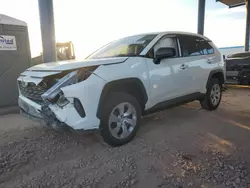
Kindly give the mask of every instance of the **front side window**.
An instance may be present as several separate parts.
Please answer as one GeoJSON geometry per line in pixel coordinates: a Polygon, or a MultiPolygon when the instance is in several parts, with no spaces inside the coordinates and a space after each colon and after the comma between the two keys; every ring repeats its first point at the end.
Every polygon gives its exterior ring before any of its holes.
{"type": "Polygon", "coordinates": [[[156,51],[160,48],[174,48],[176,52],[176,58],[178,55],[177,41],[176,38],[172,37],[165,37],[161,39],[160,39],[148,53],[146,56],[149,58],[154,58],[154,55],[156,51]]]}
{"type": "Polygon", "coordinates": [[[205,55],[212,54],[214,53],[214,49],[212,47],[208,42],[201,38],[193,36],[182,36],[180,37],[179,38],[180,44],[183,56],[186,57],[190,56],[194,56],[205,55]]]}
{"type": "Polygon", "coordinates": [[[98,50],[87,58],[88,59],[92,59],[105,58],[114,57],[133,56],[138,56],[143,50],[157,35],[153,34],[149,34],[151,35],[140,35],[127,37],[110,43],[98,50]]]}

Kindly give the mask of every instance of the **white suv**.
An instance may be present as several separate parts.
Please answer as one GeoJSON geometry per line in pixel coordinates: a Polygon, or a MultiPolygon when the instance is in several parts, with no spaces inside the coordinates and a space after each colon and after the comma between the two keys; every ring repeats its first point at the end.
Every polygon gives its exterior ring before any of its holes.
{"type": "Polygon", "coordinates": [[[18,79],[19,97],[19,104],[21,111],[24,115],[44,121],[46,125],[56,128],[66,126],[76,130],[83,129],[81,130],[99,129],[104,140],[109,144],[113,146],[118,146],[126,143],[132,140],[139,128],[141,116],[150,113],[170,107],[196,100],[200,101],[202,107],[208,110],[215,110],[220,104],[222,92],[222,86],[225,80],[225,70],[223,58],[214,44],[207,38],[203,36],[195,34],[180,32],[162,32],[137,35],[128,37],[112,42],[95,52],[84,60],[80,61],[59,62],[42,64],[32,67],[22,73],[18,79]]]}

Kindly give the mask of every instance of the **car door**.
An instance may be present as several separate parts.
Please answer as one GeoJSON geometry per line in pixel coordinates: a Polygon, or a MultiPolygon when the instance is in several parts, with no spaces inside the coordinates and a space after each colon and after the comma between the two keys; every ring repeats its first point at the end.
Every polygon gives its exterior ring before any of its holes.
{"type": "Polygon", "coordinates": [[[213,68],[213,67],[217,66],[216,63],[217,62],[213,47],[209,44],[209,42],[202,38],[197,36],[183,35],[182,35],[178,37],[180,43],[182,55],[182,57],[186,57],[186,63],[188,67],[187,71],[189,84],[188,82],[189,89],[188,87],[186,91],[188,93],[195,93],[199,92],[204,93],[206,89],[206,85],[209,74],[213,68]]]}
{"type": "Polygon", "coordinates": [[[203,81],[204,73],[205,72],[201,71],[201,67],[204,67],[207,62],[208,61],[207,56],[205,56],[201,48],[201,43],[202,39],[198,37],[189,35],[179,35],[178,38],[180,43],[181,51],[181,56],[185,59],[185,63],[187,67],[185,74],[186,74],[186,83],[187,87],[182,92],[183,95],[196,93],[201,91],[201,84],[203,81]]]}
{"type": "Polygon", "coordinates": [[[203,60],[204,58],[203,64],[200,65],[200,69],[198,73],[196,74],[197,78],[200,88],[205,88],[210,74],[212,70],[218,67],[218,64],[221,60],[221,56],[219,51],[214,48],[212,42],[208,40],[201,40],[200,47],[203,53],[203,60]]]}
{"type": "Polygon", "coordinates": [[[185,58],[180,57],[179,48],[178,42],[176,36],[165,36],[159,40],[148,53],[146,56],[146,60],[148,67],[149,71],[150,85],[150,90],[151,106],[174,98],[180,97],[187,86],[186,87],[187,80],[187,76],[186,72],[187,66],[185,58]],[[156,51],[160,48],[167,48],[165,47],[175,48],[176,54],[174,57],[162,59],[159,64],[155,64],[153,60],[154,60],[154,55],[156,51]]]}

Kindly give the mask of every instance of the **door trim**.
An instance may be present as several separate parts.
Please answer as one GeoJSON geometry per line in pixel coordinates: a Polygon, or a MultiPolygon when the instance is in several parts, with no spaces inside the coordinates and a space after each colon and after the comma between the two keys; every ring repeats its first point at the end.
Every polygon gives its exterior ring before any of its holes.
{"type": "Polygon", "coordinates": [[[190,102],[197,100],[200,100],[204,98],[205,96],[205,94],[198,92],[196,92],[194,93],[179,97],[165,101],[159,103],[149,109],[148,109],[144,111],[144,115],[150,114],[153,113],[160,111],[177,106],[190,102]]]}

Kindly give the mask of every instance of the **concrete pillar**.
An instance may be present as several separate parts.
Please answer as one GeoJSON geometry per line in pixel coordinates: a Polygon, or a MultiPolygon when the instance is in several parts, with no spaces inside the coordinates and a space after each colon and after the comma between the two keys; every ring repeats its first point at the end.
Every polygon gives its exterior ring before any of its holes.
{"type": "Polygon", "coordinates": [[[38,0],[39,2],[40,23],[41,27],[42,42],[43,52],[43,60],[45,63],[49,62],[56,61],[56,45],[54,23],[53,4],[53,0],[38,0]]]}
{"type": "Polygon", "coordinates": [[[245,51],[249,51],[249,40],[250,32],[249,34],[250,30],[250,4],[248,0],[246,0],[246,26],[245,41],[245,51]]]}
{"type": "Polygon", "coordinates": [[[198,5],[198,28],[197,33],[203,35],[204,33],[204,27],[205,11],[205,0],[199,0],[198,5]]]}

